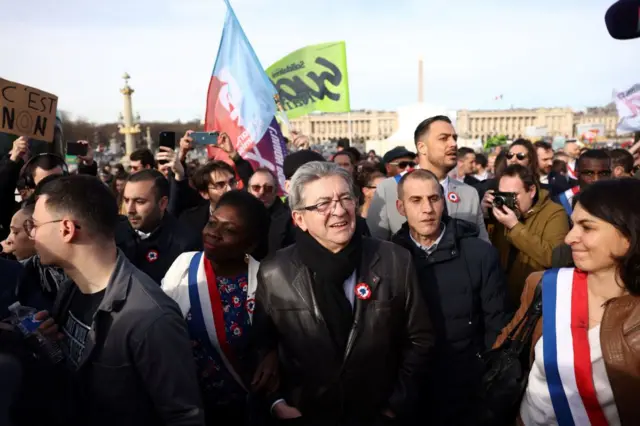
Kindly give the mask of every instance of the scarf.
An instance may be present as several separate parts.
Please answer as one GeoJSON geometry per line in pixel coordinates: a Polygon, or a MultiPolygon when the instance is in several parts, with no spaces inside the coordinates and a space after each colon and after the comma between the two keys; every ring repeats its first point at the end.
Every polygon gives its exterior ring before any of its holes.
{"type": "Polygon", "coordinates": [[[362,239],[359,233],[355,232],[349,244],[338,253],[333,253],[325,248],[308,233],[297,228],[296,244],[301,260],[311,270],[313,291],[317,301],[319,309],[323,316],[328,329],[340,356],[344,353],[353,321],[353,308],[344,292],[344,283],[355,271],[357,276],[362,254],[362,239]]]}

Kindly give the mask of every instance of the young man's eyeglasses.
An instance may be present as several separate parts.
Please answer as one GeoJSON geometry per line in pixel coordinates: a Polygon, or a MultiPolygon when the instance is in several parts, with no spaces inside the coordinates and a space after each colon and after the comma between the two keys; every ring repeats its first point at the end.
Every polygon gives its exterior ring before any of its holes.
{"type": "Polygon", "coordinates": [[[514,155],[518,160],[522,161],[527,158],[527,154],[525,153],[516,153],[518,154],[511,153],[507,153],[505,157],[509,160],[513,159],[514,155]]]}
{"type": "Polygon", "coordinates": [[[395,166],[399,168],[404,169],[408,167],[415,167],[416,163],[412,161],[402,161],[398,162],[392,162],[388,164],[395,166]]]}
{"type": "Polygon", "coordinates": [[[231,189],[232,189],[236,188],[237,184],[237,180],[234,178],[229,178],[231,179],[225,181],[211,182],[209,186],[210,189],[218,190],[219,191],[224,190],[227,186],[231,189]]]}
{"type": "Polygon", "coordinates": [[[354,207],[356,203],[355,198],[350,195],[345,195],[338,199],[323,201],[311,206],[303,207],[302,206],[302,210],[310,211],[314,211],[323,214],[327,214],[333,212],[338,203],[346,210],[354,207]]]}
{"type": "MultiPolygon", "coordinates": [[[[59,223],[65,220],[63,219],[54,220],[41,223],[37,223],[32,219],[26,219],[23,224],[23,228],[30,239],[35,239],[35,230],[39,227],[49,224],[59,223]]],[[[80,225],[74,223],[76,228],[77,229],[81,229],[80,225]]]]}

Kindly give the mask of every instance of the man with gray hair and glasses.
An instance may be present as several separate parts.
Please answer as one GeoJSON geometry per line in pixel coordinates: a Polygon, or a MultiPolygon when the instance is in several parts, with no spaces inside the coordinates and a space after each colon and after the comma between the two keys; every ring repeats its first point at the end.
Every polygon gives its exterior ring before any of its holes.
{"type": "Polygon", "coordinates": [[[409,253],[394,244],[361,236],[356,230],[357,203],[351,175],[333,163],[311,162],[299,168],[291,179],[288,199],[297,229],[296,244],[280,251],[260,265],[254,324],[264,354],[276,348],[280,358],[280,385],[272,404],[272,413],[281,421],[292,424],[317,425],[335,424],[348,425],[371,425],[396,424],[411,413],[418,391],[417,387],[428,363],[428,355],[433,343],[433,333],[426,307],[419,292],[415,270],[409,253]]]}

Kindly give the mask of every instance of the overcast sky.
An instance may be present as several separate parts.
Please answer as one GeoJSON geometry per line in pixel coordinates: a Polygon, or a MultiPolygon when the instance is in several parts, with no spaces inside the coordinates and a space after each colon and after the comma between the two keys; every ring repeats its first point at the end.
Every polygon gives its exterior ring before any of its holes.
{"type": "MultiPolygon", "coordinates": [[[[604,13],[613,0],[540,0],[536,1],[492,0],[433,1],[429,0],[231,0],[239,19],[264,68],[288,53],[309,44],[346,40],[352,108],[393,109],[416,101],[418,56],[425,58],[425,101],[455,109],[562,106],[578,108],[609,103],[613,89],[624,89],[640,81],[640,40],[626,42],[611,40],[604,25],[604,13]],[[502,102],[493,98],[503,93],[502,102]]],[[[111,0],[105,1],[69,0],[0,0],[3,22],[0,28],[4,52],[0,61],[0,76],[58,94],[60,108],[96,122],[114,121],[122,109],[122,73],[129,72],[134,90],[134,108],[145,121],[203,118],[206,92],[220,39],[225,11],[223,0],[111,0]]]]}

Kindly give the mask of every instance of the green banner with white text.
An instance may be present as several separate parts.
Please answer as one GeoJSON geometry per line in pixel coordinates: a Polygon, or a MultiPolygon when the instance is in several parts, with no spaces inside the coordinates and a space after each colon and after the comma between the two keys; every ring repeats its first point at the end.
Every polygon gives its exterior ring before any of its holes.
{"type": "Polygon", "coordinates": [[[280,102],[290,120],[305,115],[315,111],[328,112],[350,112],[349,88],[346,55],[346,46],[344,41],[327,43],[304,47],[286,56],[269,67],[266,72],[278,91],[280,102]]]}

